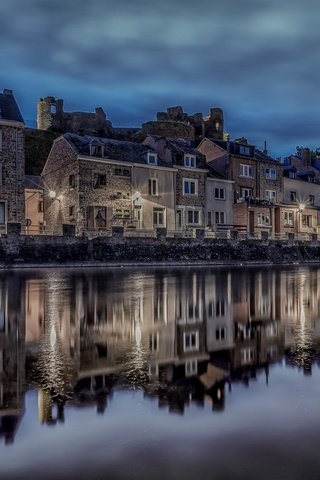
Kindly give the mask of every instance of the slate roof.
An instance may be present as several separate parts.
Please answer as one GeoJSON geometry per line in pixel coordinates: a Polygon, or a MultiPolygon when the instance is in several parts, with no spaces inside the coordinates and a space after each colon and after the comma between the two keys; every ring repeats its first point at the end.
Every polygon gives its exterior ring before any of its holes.
{"type": "Polygon", "coordinates": [[[272,157],[267,154],[263,153],[263,152],[256,148],[255,149],[255,157],[257,160],[264,161],[268,161],[273,162],[279,164],[281,164],[282,163],[278,160],[272,157]]]}
{"type": "Polygon", "coordinates": [[[20,122],[24,123],[24,121],[18,106],[11,90],[4,89],[2,94],[0,92],[0,120],[4,120],[20,122]]]}
{"type": "Polygon", "coordinates": [[[163,139],[165,140],[168,147],[171,151],[178,153],[187,153],[198,156],[199,157],[204,157],[204,155],[199,152],[193,145],[191,141],[170,137],[166,137],[158,135],[147,135],[152,138],[156,141],[163,139]]]}
{"type": "Polygon", "coordinates": [[[44,189],[44,185],[43,180],[41,176],[31,175],[27,175],[25,176],[24,187],[26,189],[44,189]]]}
{"type": "MultiPolygon", "coordinates": [[[[90,156],[90,145],[100,145],[104,147],[104,153],[103,157],[96,157],[100,159],[108,159],[132,163],[147,164],[147,152],[157,153],[155,150],[148,146],[132,142],[97,137],[86,135],[82,136],[71,133],[65,133],[63,136],[75,149],[79,155],[90,156]]],[[[168,167],[172,166],[170,163],[162,159],[158,156],[158,160],[157,165],[168,167]]]]}

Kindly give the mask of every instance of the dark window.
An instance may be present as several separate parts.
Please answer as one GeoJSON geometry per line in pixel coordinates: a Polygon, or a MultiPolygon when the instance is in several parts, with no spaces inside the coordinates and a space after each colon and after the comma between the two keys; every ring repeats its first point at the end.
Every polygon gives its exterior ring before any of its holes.
{"type": "Polygon", "coordinates": [[[106,174],[94,174],[94,179],[93,184],[94,188],[100,188],[106,186],[106,174]]]}
{"type": "Polygon", "coordinates": [[[114,168],[114,175],[121,176],[129,177],[130,175],[130,169],[128,168],[127,168],[118,167],[114,168]]]}
{"type": "Polygon", "coordinates": [[[309,195],[309,201],[310,205],[314,205],[315,203],[315,196],[313,195],[309,195]]]}
{"type": "Polygon", "coordinates": [[[69,216],[72,217],[74,216],[75,212],[75,206],[70,206],[69,209],[69,216]]]}
{"type": "Polygon", "coordinates": [[[43,201],[39,201],[38,204],[38,212],[43,212],[44,210],[44,205],[43,201]]]}
{"type": "Polygon", "coordinates": [[[70,189],[74,189],[76,185],[76,178],[74,174],[70,174],[72,175],[69,175],[69,187],[70,189]]]}
{"type": "Polygon", "coordinates": [[[296,193],[295,191],[291,191],[290,194],[290,201],[295,201],[297,200],[296,193]]]}

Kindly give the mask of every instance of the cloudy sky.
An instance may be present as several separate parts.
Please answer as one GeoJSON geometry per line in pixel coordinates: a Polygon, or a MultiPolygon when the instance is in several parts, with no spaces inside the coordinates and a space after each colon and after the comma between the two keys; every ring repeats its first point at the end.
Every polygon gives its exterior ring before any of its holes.
{"type": "Polygon", "coordinates": [[[0,88],[12,88],[28,126],[35,122],[37,99],[49,95],[64,99],[65,111],[94,111],[95,106],[102,106],[114,126],[139,126],[142,122],[154,119],[157,111],[165,110],[168,106],[181,105],[190,114],[197,112],[208,113],[210,107],[217,106],[225,111],[225,130],[229,132],[231,139],[244,135],[252,143],[262,148],[265,139],[270,153],[276,156],[293,153],[297,145],[316,147],[320,146],[320,94],[319,81],[320,65],[319,0],[169,0],[24,0],[0,1],[0,88]]]}

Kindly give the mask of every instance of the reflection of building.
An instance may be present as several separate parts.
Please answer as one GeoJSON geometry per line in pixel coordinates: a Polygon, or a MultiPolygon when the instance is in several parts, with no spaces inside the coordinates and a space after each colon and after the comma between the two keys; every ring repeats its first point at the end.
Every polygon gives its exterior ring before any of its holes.
{"type": "Polygon", "coordinates": [[[6,443],[12,443],[21,418],[24,412],[25,367],[24,329],[25,331],[24,316],[23,290],[19,280],[19,276],[11,275],[1,275],[0,282],[0,437],[3,436],[6,443]]]}
{"type": "Polygon", "coordinates": [[[65,420],[65,403],[70,402],[78,408],[96,404],[97,412],[103,413],[115,388],[143,388],[144,394],[158,398],[160,408],[165,406],[172,412],[183,413],[186,405],[195,402],[200,406],[209,402],[215,410],[222,410],[227,393],[226,384],[238,381],[247,383],[262,370],[269,376],[269,365],[279,361],[285,350],[287,361],[309,372],[318,352],[320,293],[318,268],[308,268],[296,270],[226,269],[220,270],[184,268],[174,271],[165,269],[138,271],[101,270],[64,273],[57,271],[39,274],[3,275],[0,280],[1,369],[2,403],[1,415],[6,418],[1,427],[15,429],[23,409],[24,375],[24,327],[17,328],[16,298],[21,298],[19,315],[26,318],[26,329],[28,378],[38,389],[39,421],[52,425],[65,420]],[[21,369],[16,367],[16,358],[22,359],[21,369]]]}

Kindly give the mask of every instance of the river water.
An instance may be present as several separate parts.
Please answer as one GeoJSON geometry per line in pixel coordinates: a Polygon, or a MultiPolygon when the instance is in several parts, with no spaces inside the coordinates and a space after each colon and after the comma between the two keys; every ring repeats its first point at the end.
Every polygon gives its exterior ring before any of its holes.
{"type": "Polygon", "coordinates": [[[317,267],[259,268],[164,268],[86,270],[56,269],[0,273],[0,478],[7,479],[209,479],[266,479],[319,479],[320,463],[319,447],[320,443],[320,271],[317,267]]]}

